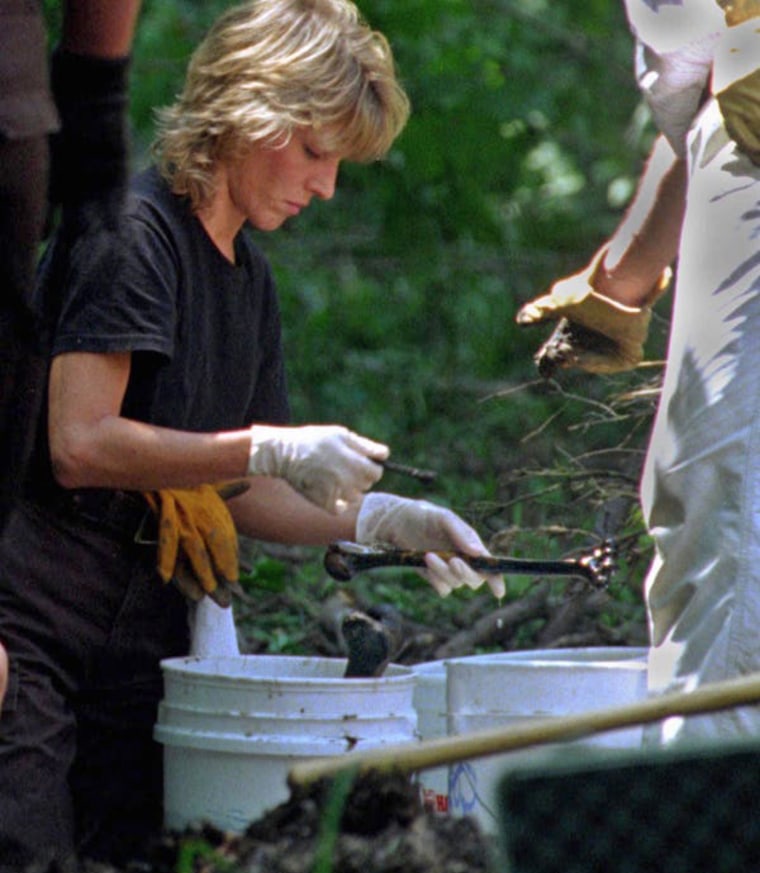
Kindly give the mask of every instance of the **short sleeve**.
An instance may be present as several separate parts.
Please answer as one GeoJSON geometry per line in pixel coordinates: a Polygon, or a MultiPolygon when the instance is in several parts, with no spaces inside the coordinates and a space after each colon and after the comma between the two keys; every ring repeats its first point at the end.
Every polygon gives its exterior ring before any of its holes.
{"type": "Polygon", "coordinates": [[[146,351],[159,353],[168,357],[172,356],[176,318],[176,265],[170,248],[153,228],[148,228],[135,218],[124,219],[116,230],[99,228],[79,236],[62,262],[66,268],[59,276],[52,256],[48,275],[41,280],[48,286],[45,296],[60,294],[60,310],[52,354],[76,351],[102,353],[146,351]]]}

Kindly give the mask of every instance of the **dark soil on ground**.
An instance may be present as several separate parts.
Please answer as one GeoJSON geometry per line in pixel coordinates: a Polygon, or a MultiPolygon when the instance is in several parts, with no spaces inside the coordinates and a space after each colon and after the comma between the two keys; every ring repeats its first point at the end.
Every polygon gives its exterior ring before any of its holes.
{"type": "Polygon", "coordinates": [[[326,780],[292,792],[288,800],[238,834],[226,833],[208,825],[179,832],[167,832],[145,849],[144,857],[120,867],[85,860],[68,870],[55,866],[30,868],[25,873],[495,873],[496,840],[482,833],[474,819],[435,815],[422,808],[417,787],[404,775],[371,773],[356,778],[350,786],[326,780]]]}

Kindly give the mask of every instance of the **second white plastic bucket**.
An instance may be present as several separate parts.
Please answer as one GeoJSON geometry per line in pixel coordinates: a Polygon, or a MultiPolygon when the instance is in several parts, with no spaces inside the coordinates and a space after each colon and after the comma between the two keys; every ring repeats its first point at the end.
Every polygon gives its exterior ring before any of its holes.
{"type": "MultiPolygon", "coordinates": [[[[566,715],[632,703],[646,695],[646,648],[599,647],[594,648],[522,651],[468,657],[446,661],[448,729],[450,735],[508,726],[531,719],[566,715]]],[[[451,766],[449,772],[449,810],[453,814],[474,816],[486,832],[496,833],[498,825],[494,796],[497,782],[508,767],[531,756],[536,759],[548,752],[545,748],[510,753],[463,762],[451,766]]],[[[634,748],[642,745],[641,729],[626,729],[598,735],[584,742],[611,748],[634,748]]]]}
{"type": "Polygon", "coordinates": [[[287,773],[295,761],[416,740],[416,715],[413,703],[415,677],[411,669],[390,664],[382,678],[344,679],[345,659],[248,655],[237,657],[167,659],[162,663],[165,690],[154,735],[164,747],[164,787],[165,827],[179,829],[204,820],[225,830],[240,831],[261,815],[288,798],[287,773]]]}

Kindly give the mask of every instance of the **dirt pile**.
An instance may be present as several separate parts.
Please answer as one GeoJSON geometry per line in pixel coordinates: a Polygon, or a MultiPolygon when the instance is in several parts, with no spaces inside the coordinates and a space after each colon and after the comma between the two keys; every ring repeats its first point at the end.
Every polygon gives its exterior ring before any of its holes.
{"type": "Polygon", "coordinates": [[[288,800],[253,823],[241,834],[228,834],[208,825],[179,832],[167,832],[145,849],[144,856],[119,869],[101,863],[83,862],[77,870],[35,869],[34,873],[214,873],[494,873],[495,841],[482,833],[474,819],[436,816],[422,808],[417,787],[404,775],[370,773],[350,783],[321,782],[307,788],[293,790],[288,800]]]}

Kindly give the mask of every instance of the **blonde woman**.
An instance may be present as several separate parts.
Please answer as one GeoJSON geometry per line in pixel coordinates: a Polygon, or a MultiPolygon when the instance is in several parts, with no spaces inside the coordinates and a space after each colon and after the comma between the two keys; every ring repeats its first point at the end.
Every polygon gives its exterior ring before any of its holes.
{"type": "MultiPolygon", "coordinates": [[[[368,490],[380,477],[387,447],[333,424],[290,427],[275,285],[268,263],[244,227],[270,233],[318,199],[331,199],[342,161],[372,162],[384,157],[406,122],[409,109],[386,38],[368,27],[348,0],[255,0],[225,13],[192,58],[180,99],[161,114],[155,165],[133,182],[127,215],[118,227],[87,230],[64,259],[53,249],[42,290],[60,293],[64,301],[51,355],[47,445],[41,447],[34,488],[11,520],[0,553],[0,635],[19,674],[17,702],[3,711],[0,726],[0,821],[11,836],[58,858],[73,852],[118,864],[131,857],[162,821],[161,751],[151,738],[161,687],[160,659],[189,652],[186,594],[228,602],[226,585],[237,577],[236,530],[259,539],[317,545],[339,538],[423,549],[454,548],[474,555],[486,551],[476,532],[448,509],[368,490]],[[225,504],[209,483],[243,479],[248,489],[225,504]]],[[[430,553],[425,574],[439,593],[486,582],[501,596],[503,579],[478,575],[458,558],[447,562],[430,553]]]]}

